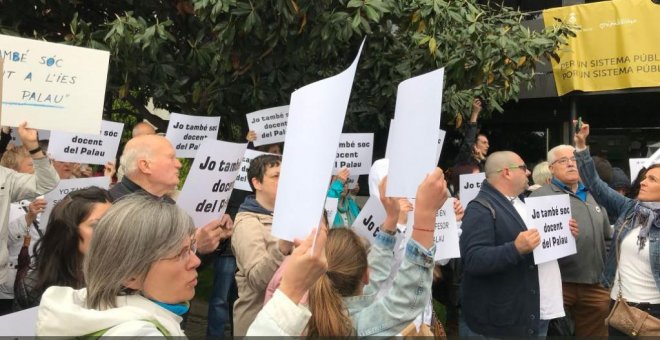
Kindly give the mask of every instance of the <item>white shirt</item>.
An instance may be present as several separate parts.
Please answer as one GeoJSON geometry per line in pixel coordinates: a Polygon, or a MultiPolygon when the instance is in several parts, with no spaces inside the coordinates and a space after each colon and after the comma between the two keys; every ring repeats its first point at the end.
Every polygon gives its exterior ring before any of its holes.
{"type": "Polygon", "coordinates": [[[619,265],[611,291],[611,298],[616,300],[619,290],[618,275],[621,274],[622,282],[622,295],[628,302],[643,303],[660,304],[660,293],[656,286],[653,275],[650,262],[650,247],[648,239],[645,247],[640,251],[637,242],[637,237],[639,233],[640,227],[633,229],[626,235],[621,244],[619,265]]]}

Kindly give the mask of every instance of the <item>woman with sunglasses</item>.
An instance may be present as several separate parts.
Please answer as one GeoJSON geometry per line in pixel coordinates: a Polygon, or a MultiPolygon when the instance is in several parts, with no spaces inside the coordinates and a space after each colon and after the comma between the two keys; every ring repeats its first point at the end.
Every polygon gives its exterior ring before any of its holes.
{"type": "Polygon", "coordinates": [[[43,295],[38,313],[37,336],[185,336],[180,326],[181,317],[189,308],[189,302],[194,296],[197,283],[197,270],[201,260],[195,255],[195,228],[192,220],[180,207],[140,195],[133,195],[122,199],[111,208],[97,225],[83,268],[87,288],[77,290],[69,287],[50,287],[43,295]]]}

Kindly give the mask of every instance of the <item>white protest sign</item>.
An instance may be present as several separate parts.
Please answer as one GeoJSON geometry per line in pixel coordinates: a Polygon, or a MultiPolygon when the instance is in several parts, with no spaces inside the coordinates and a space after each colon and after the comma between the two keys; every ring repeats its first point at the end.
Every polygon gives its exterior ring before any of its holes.
{"type": "Polygon", "coordinates": [[[194,158],[202,142],[207,139],[213,140],[217,139],[218,130],[220,122],[220,117],[208,117],[187,115],[176,113],[172,113],[167,128],[166,138],[170,140],[176,151],[176,156],[182,158],[194,158]]]}
{"type": "Polygon", "coordinates": [[[93,186],[99,187],[104,189],[108,189],[110,184],[110,178],[103,176],[101,177],[96,177],[72,179],[60,180],[56,188],[44,195],[47,205],[41,217],[42,224],[44,225],[48,222],[49,216],[54,206],[58,202],[71,192],[93,186]]]}
{"type": "Polygon", "coordinates": [[[448,198],[436,215],[435,229],[434,236],[436,248],[434,259],[436,261],[453,258],[460,258],[459,238],[455,212],[453,206],[454,202],[454,198],[448,198]]]}
{"type": "Polygon", "coordinates": [[[346,182],[347,185],[349,190],[351,190],[357,187],[358,185],[358,180],[360,175],[349,175],[346,182]]]}
{"type": "Polygon", "coordinates": [[[240,169],[247,145],[208,139],[202,142],[199,148],[183,187],[177,199],[177,205],[186,211],[192,218],[196,227],[201,227],[213,220],[221,217],[225,210],[238,173],[240,169]]]}
{"type": "Polygon", "coordinates": [[[446,135],[446,131],[441,129],[439,129],[438,142],[436,157],[436,165],[437,163],[438,165],[442,150],[446,135]]]}
{"type": "Polygon", "coordinates": [[[109,62],[109,52],[10,36],[0,35],[0,58],[4,59],[2,99],[2,126],[17,126],[24,120],[32,128],[94,134],[98,132],[101,125],[107,74],[109,62]]]}
{"type": "Polygon", "coordinates": [[[411,198],[415,196],[419,184],[437,165],[436,159],[442,102],[444,69],[440,69],[403,81],[398,87],[395,111],[396,127],[391,136],[392,141],[388,141],[388,147],[393,149],[387,151],[390,164],[387,187],[387,195],[393,197],[406,197],[411,198]]]}
{"type": "Polygon", "coordinates": [[[252,192],[251,186],[250,186],[248,177],[248,171],[250,163],[253,159],[259,156],[269,154],[267,153],[249,149],[246,149],[241,166],[241,168],[239,172],[234,185],[234,189],[252,192]]]}
{"type": "MultiPolygon", "coordinates": [[[[22,142],[20,138],[17,133],[17,128],[16,130],[15,128],[11,130],[11,141],[17,146],[21,146],[22,142]]],[[[47,130],[38,129],[38,140],[40,141],[45,140],[49,140],[50,138],[50,132],[51,131],[47,130]]]]}
{"type": "Polygon", "coordinates": [[[276,237],[291,241],[296,238],[303,238],[319,223],[327,192],[328,180],[330,179],[356,70],[364,40],[356,57],[350,67],[338,75],[304,86],[293,93],[291,99],[288,124],[285,141],[286,146],[283,157],[273,220],[272,233],[276,237]]]}
{"type": "Polygon", "coordinates": [[[336,157],[334,165],[333,174],[336,174],[339,169],[346,166],[350,171],[350,175],[357,175],[368,174],[371,167],[373,151],[373,133],[343,133],[340,138],[339,146],[336,153],[336,157]]]}
{"type": "Polygon", "coordinates": [[[325,205],[324,207],[328,219],[329,227],[333,226],[335,220],[335,216],[337,212],[338,202],[338,198],[326,197],[325,205]]]}
{"type": "Polygon", "coordinates": [[[459,197],[462,205],[465,210],[469,202],[473,200],[477,195],[481,188],[482,182],[486,179],[485,173],[481,172],[482,173],[460,175],[459,179],[460,197],[459,197]]]}
{"type": "Polygon", "coordinates": [[[534,258],[536,264],[543,263],[553,260],[571,255],[577,253],[575,238],[572,236],[568,222],[571,217],[571,213],[570,200],[568,195],[549,195],[551,196],[533,197],[527,197],[525,201],[527,212],[526,221],[528,229],[536,228],[539,232],[541,239],[541,244],[533,250],[534,258]]]}
{"type": "Polygon", "coordinates": [[[380,227],[385,221],[387,214],[379,198],[371,195],[356,218],[352,226],[353,230],[359,235],[367,239],[371,243],[373,244],[380,229],[380,227]]]}
{"type": "Polygon", "coordinates": [[[257,137],[253,144],[255,146],[271,144],[283,142],[285,138],[289,115],[289,105],[277,107],[261,110],[246,114],[249,129],[256,132],[257,137]]]}
{"type": "Polygon", "coordinates": [[[644,164],[644,167],[647,168],[654,164],[660,164],[660,148],[654,152],[647,160],[644,164]]]}
{"type": "Polygon", "coordinates": [[[5,337],[9,337],[14,340],[18,337],[36,337],[36,328],[39,306],[13,313],[4,315],[0,317],[0,336],[5,337]]]}
{"type": "Polygon", "coordinates": [[[646,158],[630,158],[629,161],[631,183],[633,183],[635,180],[640,170],[644,167],[644,163],[646,163],[648,159],[646,158]]]}
{"type": "Polygon", "coordinates": [[[58,161],[91,164],[104,164],[109,161],[115,161],[122,134],[124,124],[103,120],[101,126],[101,131],[97,134],[88,134],[72,133],[52,130],[49,143],[48,152],[52,158],[58,161]]]}

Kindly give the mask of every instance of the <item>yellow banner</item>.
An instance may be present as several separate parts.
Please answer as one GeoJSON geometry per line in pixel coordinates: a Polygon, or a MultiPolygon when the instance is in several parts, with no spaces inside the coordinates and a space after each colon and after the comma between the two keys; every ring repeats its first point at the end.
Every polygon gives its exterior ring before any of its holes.
{"type": "Polygon", "coordinates": [[[575,90],[588,91],[598,91],[642,87],[660,87],[660,5],[656,5],[650,0],[614,0],[574,6],[555,8],[543,11],[544,22],[546,26],[556,25],[554,18],[558,18],[567,23],[573,24],[580,28],[576,33],[578,37],[569,39],[569,44],[558,51],[560,62],[551,61],[557,90],[560,96],[575,90]]]}

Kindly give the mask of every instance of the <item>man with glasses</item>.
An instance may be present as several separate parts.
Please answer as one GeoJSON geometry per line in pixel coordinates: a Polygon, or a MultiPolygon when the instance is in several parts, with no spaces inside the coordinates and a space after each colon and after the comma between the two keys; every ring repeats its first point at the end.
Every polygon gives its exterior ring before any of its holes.
{"type": "Polygon", "coordinates": [[[485,165],[486,178],[476,198],[468,204],[462,223],[460,243],[464,271],[461,286],[461,296],[463,315],[469,329],[469,334],[459,334],[463,336],[500,337],[511,336],[523,336],[528,337],[538,335],[540,326],[539,314],[540,308],[538,267],[535,265],[532,250],[540,244],[540,235],[537,229],[527,229],[524,219],[524,204],[522,195],[528,186],[528,177],[530,173],[521,157],[510,151],[492,153],[487,159],[485,165]]]}
{"type": "Polygon", "coordinates": [[[547,159],[552,176],[551,182],[536,190],[530,195],[531,197],[568,194],[570,198],[572,217],[577,220],[580,230],[580,235],[576,239],[577,254],[572,255],[558,260],[561,272],[564,306],[575,321],[575,336],[607,336],[607,328],[604,323],[609,311],[609,294],[600,284],[600,276],[603,270],[606,253],[606,240],[611,236],[610,225],[606,211],[598,204],[580,180],[573,147],[569,145],[560,145],[555,147],[548,152],[547,159]]]}

